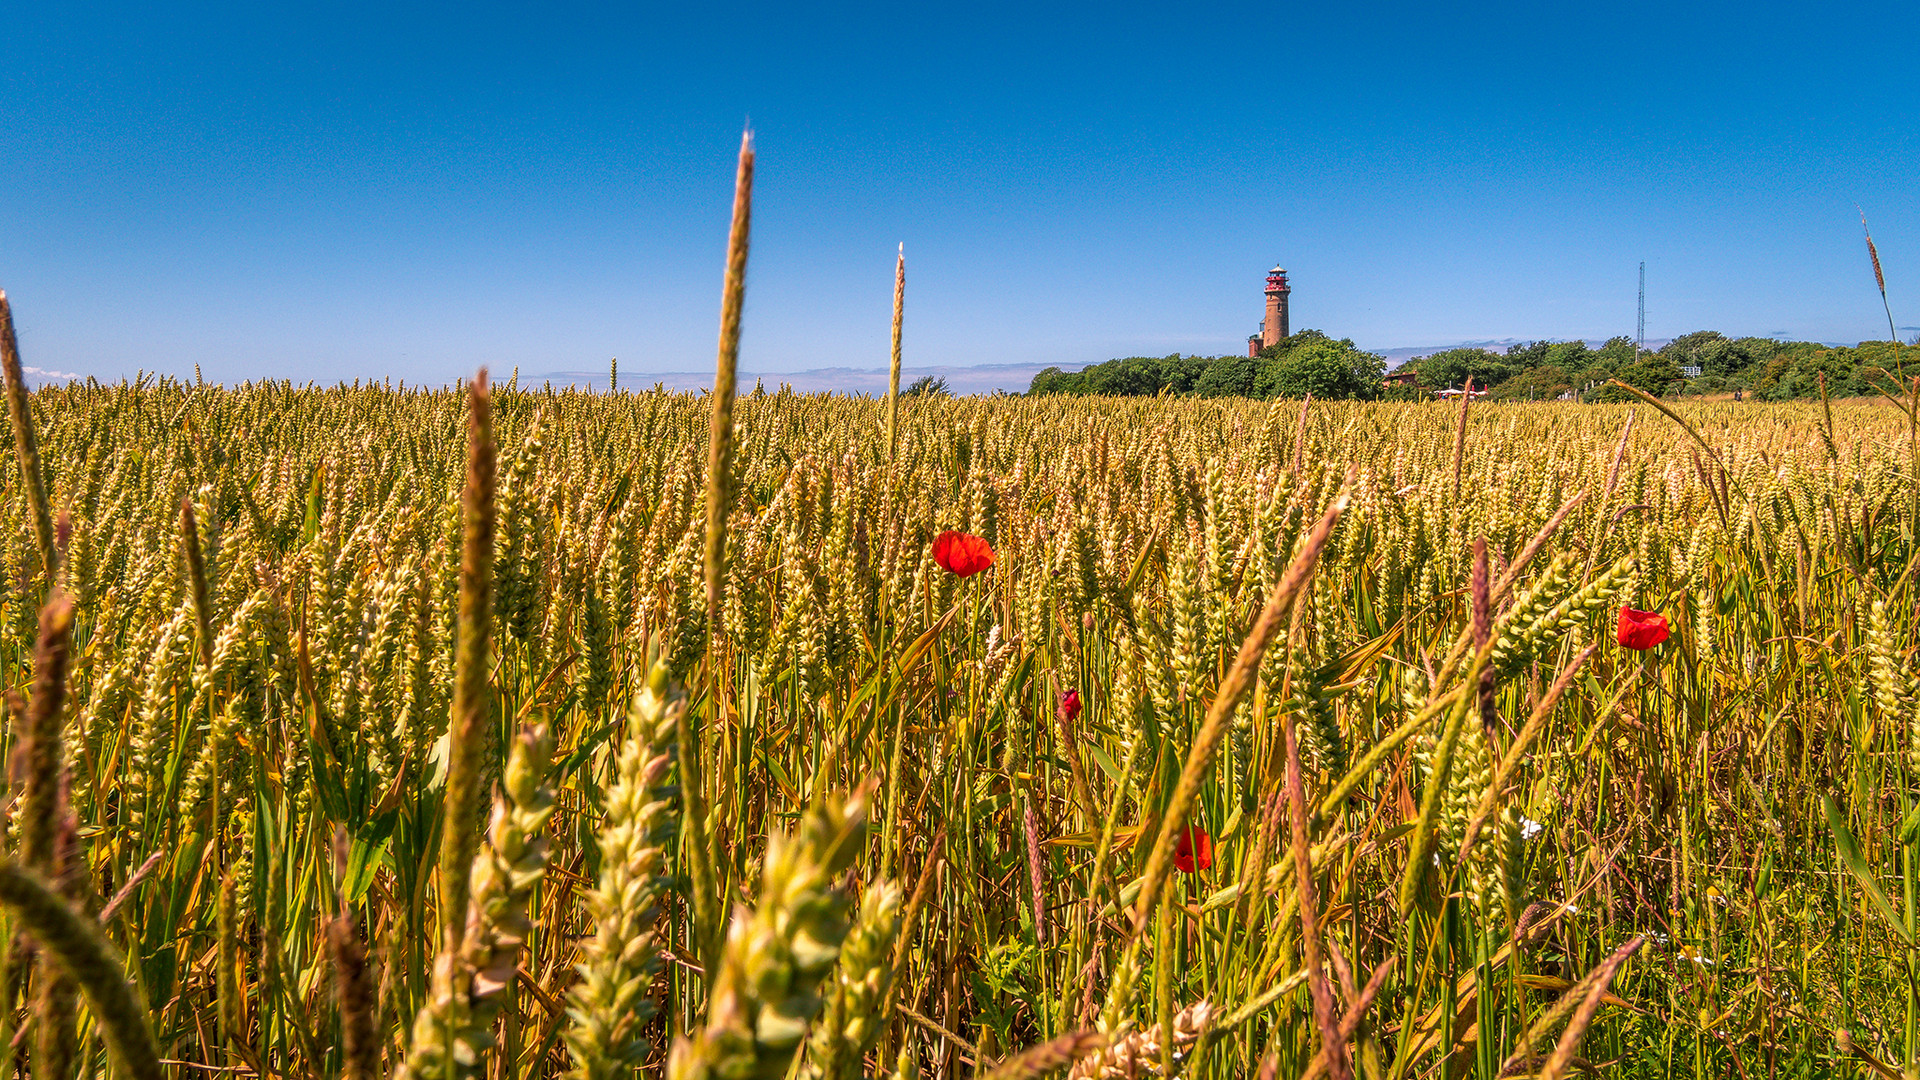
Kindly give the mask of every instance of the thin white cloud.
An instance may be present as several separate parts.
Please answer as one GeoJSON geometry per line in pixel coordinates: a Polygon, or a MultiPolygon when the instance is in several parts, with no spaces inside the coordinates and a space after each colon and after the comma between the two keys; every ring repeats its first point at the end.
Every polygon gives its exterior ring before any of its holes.
{"type": "Polygon", "coordinates": [[[23,366],[22,370],[24,374],[49,379],[77,379],[85,377],[77,373],[63,372],[31,366],[23,366]]]}

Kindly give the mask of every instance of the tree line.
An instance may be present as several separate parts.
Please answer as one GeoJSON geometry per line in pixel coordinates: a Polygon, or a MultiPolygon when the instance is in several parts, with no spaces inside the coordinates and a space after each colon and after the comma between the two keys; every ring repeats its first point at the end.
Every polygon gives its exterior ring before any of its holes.
{"type": "Polygon", "coordinates": [[[1201,356],[1131,357],[1112,360],[1071,373],[1052,366],[1035,375],[1028,393],[1118,396],[1148,396],[1166,393],[1212,397],[1299,398],[1309,394],[1321,399],[1371,399],[1380,396],[1385,368],[1384,357],[1358,349],[1350,339],[1333,340],[1319,330],[1303,330],[1264,350],[1257,356],[1201,356]]]}
{"type": "Polygon", "coordinates": [[[1758,337],[1729,338],[1717,331],[1695,331],[1653,350],[1637,348],[1632,339],[1620,335],[1595,348],[1582,341],[1534,341],[1514,345],[1503,351],[1462,347],[1412,359],[1395,370],[1396,381],[1387,382],[1384,358],[1315,330],[1304,330],[1252,357],[1180,355],[1120,358],[1072,372],[1051,366],[1034,376],[1028,394],[1240,396],[1261,399],[1290,398],[1411,400],[1429,397],[1436,389],[1463,388],[1469,378],[1493,400],[1548,400],[1615,401],[1630,397],[1612,379],[1662,397],[1739,391],[1764,402],[1819,397],[1822,376],[1830,397],[1871,395],[1877,372],[1920,374],[1920,344],[1887,341],[1841,346],[1758,337]],[[1413,382],[1398,378],[1412,372],[1413,382]]]}

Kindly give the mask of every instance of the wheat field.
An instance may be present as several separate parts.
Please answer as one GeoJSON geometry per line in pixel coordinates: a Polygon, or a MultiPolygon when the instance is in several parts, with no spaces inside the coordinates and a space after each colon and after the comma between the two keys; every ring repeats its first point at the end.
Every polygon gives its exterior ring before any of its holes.
{"type": "Polygon", "coordinates": [[[1265,1075],[1897,1075],[1915,1050],[1915,679],[1916,435],[1907,407],[1497,405],[1018,399],[902,400],[890,455],[886,402],[753,390],[735,401],[724,482],[709,484],[710,400],[661,392],[603,394],[480,383],[462,390],[197,384],[161,378],[15,393],[29,467],[4,470],[0,663],[11,700],[1,1053],[36,1076],[719,1077],[1265,1075]],[[934,557],[943,531],[982,537],[992,566],[962,578],[934,557]],[[1621,644],[1620,607],[1664,613],[1672,636],[1642,651],[1621,644]],[[709,490],[727,497],[715,597],[707,598],[709,490]]]}
{"type": "Polygon", "coordinates": [[[1887,403],[1548,405],[901,396],[903,253],[896,265],[891,387],[884,400],[735,390],[754,162],[743,142],[711,393],[595,393],[476,380],[456,388],[91,380],[27,391],[6,295],[0,301],[11,459],[0,475],[0,676],[7,688],[0,894],[0,1076],[669,1080],[1120,1077],[1913,1076],[1920,1067],[1919,681],[1920,385],[1883,372],[1887,403]]]}

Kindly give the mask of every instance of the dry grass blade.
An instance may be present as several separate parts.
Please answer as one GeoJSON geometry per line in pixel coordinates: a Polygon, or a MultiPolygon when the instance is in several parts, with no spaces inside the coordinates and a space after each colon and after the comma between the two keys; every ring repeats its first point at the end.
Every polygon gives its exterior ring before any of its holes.
{"type": "MultiPolygon", "coordinates": [[[[720,606],[727,559],[726,541],[727,523],[734,501],[735,432],[733,414],[751,220],[752,190],[755,159],[751,129],[742,133],[724,280],[715,381],[712,389],[706,485],[703,564],[708,671],[715,671],[721,634],[720,606]]],[[[715,872],[710,860],[702,738],[689,709],[678,716],[677,735],[684,821],[693,840],[687,847],[696,950],[703,964],[712,969],[720,945],[721,921],[715,872]]],[[[720,717],[724,696],[716,685],[710,699],[713,717],[720,717]]]]}
{"type": "Polygon", "coordinates": [[[1320,803],[1319,814],[1322,818],[1331,817],[1343,801],[1356,790],[1367,774],[1394,753],[1403,744],[1424,729],[1437,715],[1454,707],[1468,688],[1463,685],[1456,685],[1430,701],[1411,717],[1370,748],[1329,791],[1320,803]]]}
{"type": "Polygon", "coordinates": [[[1630,411],[1622,426],[1621,435],[1611,462],[1603,499],[1610,499],[1616,489],[1627,454],[1631,432],[1634,424],[1636,414],[1630,411]]]}
{"type": "Polygon", "coordinates": [[[1625,390],[1651,405],[1679,425],[1701,448],[1715,464],[1724,470],[1725,466],[1718,452],[1704,439],[1693,425],[1660,399],[1639,388],[1617,379],[1608,379],[1609,384],[1625,390]]]}
{"type": "Polygon", "coordinates": [[[1033,1080],[1055,1070],[1068,1067],[1105,1047],[1110,1039],[1104,1034],[1096,1031],[1084,1030],[1070,1033],[1028,1048],[981,1075],[984,1080],[1033,1080]]]}
{"type": "Polygon", "coordinates": [[[1838,460],[1838,450],[1834,440],[1834,428],[1831,402],[1828,391],[1826,373],[1822,371],[1817,374],[1823,422],[1819,432],[1830,460],[1838,460]]]}
{"type": "MultiPolygon", "coordinates": [[[[1493,614],[1492,588],[1486,538],[1482,536],[1474,540],[1469,588],[1470,602],[1470,631],[1475,649],[1485,649],[1492,644],[1493,614]]],[[[1494,730],[1499,719],[1494,697],[1495,682],[1492,664],[1481,669],[1477,685],[1480,717],[1484,727],[1489,733],[1494,730]]]]}
{"type": "Polygon", "coordinates": [[[751,129],[743,132],[739,155],[725,272],[715,379],[712,390],[707,469],[704,577],[709,629],[716,627],[725,557],[726,525],[733,498],[734,425],[733,416],[750,230],[754,160],[751,129]]]}
{"type": "Polygon", "coordinates": [[[1543,1077],[1556,1077],[1568,1066],[1580,1040],[1606,996],[1613,979],[1624,964],[1644,943],[1645,937],[1636,935],[1610,955],[1557,999],[1552,1007],[1538,1017],[1503,1064],[1501,1071],[1503,1076],[1521,1067],[1532,1058],[1533,1049],[1563,1018],[1573,1017],[1548,1060],[1538,1074],[1543,1077]]]}
{"type": "Polygon", "coordinates": [[[1231,925],[1240,926],[1248,925],[1248,920],[1260,914],[1256,900],[1264,900],[1264,886],[1268,866],[1277,842],[1281,819],[1287,805],[1287,795],[1283,792],[1267,795],[1259,808],[1258,827],[1251,857],[1245,860],[1239,894],[1235,899],[1231,925]]]}
{"type": "Polygon", "coordinates": [[[199,531],[191,499],[183,497],[181,504],[181,550],[189,586],[189,596],[194,608],[200,661],[203,667],[211,669],[213,661],[213,642],[211,596],[204,553],[201,546],[199,531]]]}
{"type": "Polygon", "coordinates": [[[1289,476],[1298,480],[1305,457],[1307,423],[1313,396],[1309,393],[1303,397],[1296,427],[1293,456],[1289,469],[1289,476]]]}
{"type": "Polygon", "coordinates": [[[1461,495],[1468,409],[1473,396],[1473,378],[1469,375],[1465,381],[1456,424],[1452,477],[1452,498],[1457,502],[1461,495]]]}
{"type": "MultiPolygon", "coordinates": [[[[59,840],[63,820],[71,832],[71,813],[66,806],[63,720],[75,609],[72,598],[56,590],[40,614],[39,634],[35,652],[33,697],[25,712],[22,750],[26,761],[25,790],[21,798],[19,820],[21,857],[26,866],[74,895],[78,880],[66,864],[74,860],[71,841],[63,845],[59,840]]],[[[34,1064],[36,1075],[65,1076],[72,1072],[75,1046],[74,987],[64,972],[44,967],[35,973],[34,1002],[31,1013],[35,1037],[34,1064]]]]}
{"type": "Polygon", "coordinates": [[[147,858],[134,873],[130,875],[100,912],[99,920],[103,925],[109,923],[130,901],[139,887],[158,868],[165,858],[165,851],[156,851],[147,858]]]}
{"type": "Polygon", "coordinates": [[[1636,936],[1614,952],[1581,983],[1585,986],[1585,995],[1576,1007],[1571,1020],[1539,1075],[1541,1080],[1557,1080],[1567,1069],[1581,1040],[1620,969],[1645,941],[1644,937],[1636,936]]]}
{"type": "Polygon", "coordinates": [[[1877,287],[1883,299],[1883,307],[1889,322],[1890,340],[1898,342],[1898,335],[1888,302],[1884,275],[1876,247],[1870,233],[1864,211],[1857,203],[1856,208],[1860,215],[1866,244],[1877,287]]]}
{"type": "MultiPolygon", "coordinates": [[[[216,968],[216,1018],[221,1039],[231,1048],[245,1038],[244,1009],[240,964],[241,936],[237,877],[230,870],[221,881],[216,918],[215,964],[216,968]]],[[[336,994],[343,993],[341,985],[336,980],[336,994]]],[[[336,961],[336,975],[340,971],[336,961]]]]}
{"type": "MultiPolygon", "coordinates": [[[[1376,969],[1366,985],[1353,997],[1352,1003],[1339,1024],[1339,1038],[1342,1044],[1353,1039],[1359,1031],[1367,1012],[1375,1001],[1397,962],[1397,957],[1390,957],[1376,969]]],[[[1303,1075],[1301,1080],[1311,1080],[1327,1071],[1327,1058],[1324,1047],[1314,1058],[1303,1075]]]]}
{"type": "Polygon", "coordinates": [[[1588,492],[1583,490],[1566,501],[1530,540],[1517,557],[1505,567],[1492,592],[1492,602],[1497,605],[1503,603],[1524,569],[1558,530],[1575,508],[1584,502],[1588,492]]]}
{"type": "Polygon", "coordinates": [[[1040,832],[1037,814],[1034,808],[1033,798],[1025,798],[1022,810],[1022,821],[1033,915],[1035,940],[1044,946],[1047,939],[1045,870],[1040,848],[1040,832]]]}
{"type": "Polygon", "coordinates": [[[1902,1080],[1901,1073],[1886,1063],[1881,1061],[1871,1052],[1854,1041],[1849,1031],[1843,1028],[1838,1030],[1835,1035],[1835,1050],[1840,1056],[1858,1061],[1882,1080],[1902,1080]]]}
{"type": "Polygon", "coordinates": [[[883,997],[880,1011],[884,1014],[891,1005],[894,992],[902,981],[907,969],[908,957],[919,916],[928,899],[936,872],[944,860],[946,832],[942,828],[932,839],[920,873],[903,912],[900,932],[895,941],[886,993],[883,997]]]}
{"type": "Polygon", "coordinates": [[[963,1052],[978,1061],[980,1054],[978,1047],[963,1036],[950,1030],[944,1026],[907,1005],[899,1004],[894,1008],[903,1016],[922,1027],[935,1036],[946,1039],[963,1052]]]}
{"type": "Polygon", "coordinates": [[[1293,991],[1306,982],[1307,974],[1303,968],[1277,980],[1263,992],[1252,999],[1243,1003],[1232,1013],[1209,1027],[1209,1033],[1224,1033],[1240,1026],[1293,991]]]}
{"type": "Polygon", "coordinates": [[[469,994],[474,980],[467,950],[474,859],[479,847],[477,823],[482,801],[481,769],[491,715],[490,675],[496,497],[496,467],[492,404],[484,368],[467,391],[466,466],[461,503],[462,539],[454,649],[454,683],[447,746],[438,871],[441,938],[426,995],[413,1018],[410,1046],[400,1074],[409,1080],[452,1080],[481,1060],[487,1033],[475,1031],[469,994]]]}

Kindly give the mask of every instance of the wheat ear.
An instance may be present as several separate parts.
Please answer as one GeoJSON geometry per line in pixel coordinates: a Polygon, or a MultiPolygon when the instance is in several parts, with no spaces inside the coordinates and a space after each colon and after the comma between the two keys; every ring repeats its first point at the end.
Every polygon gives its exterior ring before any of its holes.
{"type": "Polygon", "coordinates": [[[808,1026],[821,1006],[818,988],[832,969],[848,931],[848,896],[832,883],[864,847],[869,807],[866,788],[843,802],[829,795],[805,813],[794,835],[770,837],[757,909],[736,912],[721,954],[704,1029],[676,1041],[668,1066],[669,1080],[779,1080],[786,1075],[808,1026]]]}
{"type": "Polygon", "coordinates": [[[687,707],[684,695],[670,680],[665,662],[655,661],[628,714],[625,734],[618,748],[616,780],[607,796],[606,815],[597,837],[602,861],[598,884],[583,900],[595,930],[577,967],[582,979],[570,993],[569,1013],[573,1021],[565,1035],[573,1060],[571,1075],[579,1080],[613,1080],[630,1077],[652,1052],[643,1030],[656,1009],[646,993],[660,967],[660,945],[655,927],[666,882],[667,850],[679,823],[670,791],[663,788],[673,760],[676,723],[687,707]]]}
{"type": "Polygon", "coordinates": [[[813,1027],[802,1077],[808,1080],[859,1080],[864,1074],[864,1055],[874,1047],[886,1025],[880,1006],[890,991],[892,979],[891,954],[901,926],[902,890],[892,880],[872,883],[862,895],[858,916],[842,947],[833,983],[826,995],[824,1014],[813,1027]]]}

